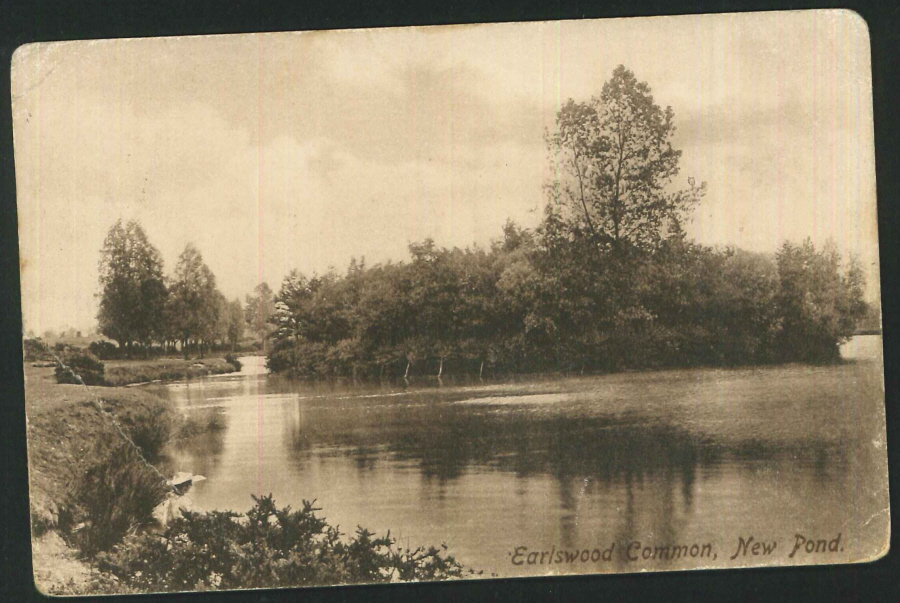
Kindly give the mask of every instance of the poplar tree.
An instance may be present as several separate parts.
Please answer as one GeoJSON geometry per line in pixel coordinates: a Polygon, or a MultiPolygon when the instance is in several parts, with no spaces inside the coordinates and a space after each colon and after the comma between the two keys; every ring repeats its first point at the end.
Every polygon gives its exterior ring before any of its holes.
{"type": "Polygon", "coordinates": [[[98,321],[101,333],[117,342],[120,348],[130,349],[132,342],[137,342],[146,347],[153,340],[162,338],[165,328],[164,309],[167,296],[167,291],[163,275],[163,264],[160,253],[149,241],[139,222],[129,221],[124,225],[120,219],[110,228],[103,244],[99,266],[99,280],[101,288],[98,321]]]}
{"type": "Polygon", "coordinates": [[[198,249],[193,244],[188,243],[178,260],[170,289],[169,314],[171,331],[179,337],[186,359],[188,355],[187,345],[191,340],[197,343],[202,358],[205,343],[214,338],[220,310],[219,301],[219,293],[216,287],[215,276],[205,263],[198,249]]]}

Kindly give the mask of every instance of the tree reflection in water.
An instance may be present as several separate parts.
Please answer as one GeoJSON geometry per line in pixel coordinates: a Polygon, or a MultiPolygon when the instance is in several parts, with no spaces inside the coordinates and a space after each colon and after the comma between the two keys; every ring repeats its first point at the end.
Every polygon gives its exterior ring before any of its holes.
{"type": "MultiPolygon", "coordinates": [[[[196,472],[211,476],[202,493],[211,507],[240,509],[257,489],[280,491],[279,500],[296,506],[304,498],[320,500],[330,516],[349,526],[359,523],[383,530],[398,528],[425,543],[448,538],[459,555],[488,571],[510,571],[506,555],[514,541],[533,546],[575,547],[616,542],[621,549],[633,541],[652,544],[704,541],[765,524],[786,532],[842,524],[856,508],[856,486],[871,476],[872,460],[860,453],[855,424],[847,420],[852,408],[841,400],[877,400],[879,382],[851,364],[834,368],[782,367],[725,371],[700,370],[506,382],[422,384],[303,383],[262,376],[214,387],[209,383],[180,399],[194,406],[217,400],[231,416],[223,444],[211,439],[206,450],[194,450],[196,472]]],[[[641,568],[689,567],[684,563],[657,560],[641,568]]]]}
{"type": "Polygon", "coordinates": [[[557,485],[559,516],[559,547],[578,547],[580,508],[584,498],[624,491],[619,526],[612,538],[622,546],[651,532],[658,542],[677,542],[685,536],[683,528],[694,515],[694,498],[699,476],[720,471],[722,466],[759,475],[799,466],[812,468],[813,478],[822,486],[835,479],[844,459],[838,442],[817,438],[783,440],[754,437],[725,438],[688,428],[671,417],[654,416],[634,411],[619,413],[591,413],[553,405],[537,407],[526,404],[460,404],[413,393],[403,402],[383,403],[360,397],[356,406],[345,406],[336,412],[298,412],[296,423],[284,426],[295,462],[304,463],[315,453],[351,457],[360,472],[370,471],[379,460],[416,467],[424,481],[437,483],[438,501],[468,472],[490,471],[511,474],[523,482],[540,475],[551,475],[557,485]],[[652,501],[653,514],[639,511],[652,501]]]}

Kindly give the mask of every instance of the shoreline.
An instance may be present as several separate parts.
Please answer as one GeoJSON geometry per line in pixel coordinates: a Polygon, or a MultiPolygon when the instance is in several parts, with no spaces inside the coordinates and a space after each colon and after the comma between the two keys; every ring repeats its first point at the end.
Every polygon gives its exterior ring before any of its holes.
{"type": "MultiPolygon", "coordinates": [[[[111,424],[96,407],[98,398],[106,410],[120,421],[128,434],[154,420],[154,413],[177,418],[178,410],[163,396],[131,386],[93,387],[56,383],[53,367],[39,367],[27,362],[24,366],[28,417],[29,480],[31,488],[32,544],[35,583],[42,592],[51,594],[71,591],[68,584],[71,577],[89,586],[99,573],[87,558],[82,557],[70,537],[59,524],[59,510],[72,499],[66,481],[101,458],[92,453],[92,444],[105,438],[115,441],[119,438],[111,424]],[[52,568],[57,565],[62,569],[58,576],[52,568]]],[[[515,375],[512,380],[547,380],[626,376],[637,373],[678,373],[696,370],[752,371],[773,366],[655,368],[602,374],[524,373],[515,375]]],[[[179,423],[172,423],[172,432],[166,438],[163,448],[176,442],[182,435],[179,423]]],[[[204,363],[226,365],[223,358],[208,358],[203,361],[177,361],[181,366],[204,363]]],[[[870,361],[866,357],[844,359],[838,363],[843,365],[870,361]]],[[[168,469],[164,461],[151,461],[165,473],[168,469]]],[[[117,361],[109,364],[147,364],[140,361],[117,361]]],[[[465,379],[455,385],[471,385],[475,379],[465,379]]],[[[171,359],[163,359],[155,364],[161,366],[171,363],[171,359]]],[[[453,385],[453,374],[444,377],[453,385]]],[[[788,365],[812,366],[801,363],[784,363],[788,365]]],[[[201,424],[199,430],[194,435],[208,428],[201,424]]],[[[437,377],[432,376],[424,380],[433,382],[437,377]]]]}
{"type": "MultiPolygon", "coordinates": [[[[34,578],[36,587],[45,594],[67,593],[71,581],[83,587],[97,576],[97,571],[70,539],[77,528],[67,538],[65,524],[87,504],[79,499],[78,477],[98,464],[108,463],[116,454],[116,445],[122,445],[124,440],[111,419],[110,415],[140,447],[142,455],[149,457],[164,472],[171,470],[166,465],[166,449],[180,439],[194,435],[209,426],[190,424],[169,401],[151,392],[126,385],[90,386],[57,383],[53,368],[24,363],[26,412],[28,419],[29,499],[34,578]]],[[[189,372],[187,378],[214,373],[234,372],[234,367],[220,359],[204,359],[217,365],[189,372]]],[[[141,361],[123,361],[145,365],[141,361]]]]}
{"type": "Polygon", "coordinates": [[[140,384],[181,381],[204,376],[238,372],[237,368],[222,357],[208,357],[203,359],[186,360],[170,358],[163,358],[143,360],[114,360],[104,361],[105,366],[104,377],[107,387],[122,387],[140,384]]]}
{"type": "MultiPolygon", "coordinates": [[[[407,377],[397,373],[380,377],[354,377],[347,375],[296,374],[289,371],[270,372],[267,374],[295,382],[304,383],[381,384],[425,383],[456,382],[461,385],[483,382],[503,383],[524,380],[546,380],[609,377],[620,375],[699,371],[754,371],[795,366],[813,369],[857,364],[872,359],[866,356],[846,355],[842,354],[833,360],[818,362],[805,362],[797,360],[762,362],[732,363],[706,363],[629,367],[613,370],[588,370],[566,369],[539,371],[484,371],[484,375],[480,375],[476,372],[447,372],[442,375],[430,373],[421,373],[411,374],[407,377]]],[[[878,337],[881,341],[882,333],[855,335],[853,337],[878,337]]],[[[881,359],[883,353],[879,352],[877,358],[881,359]]],[[[841,348],[850,343],[846,341],[841,348]]]]}

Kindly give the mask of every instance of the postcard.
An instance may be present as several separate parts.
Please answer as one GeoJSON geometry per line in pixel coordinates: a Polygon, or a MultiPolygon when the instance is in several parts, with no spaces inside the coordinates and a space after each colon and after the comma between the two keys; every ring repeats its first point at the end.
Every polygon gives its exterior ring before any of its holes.
{"type": "Polygon", "coordinates": [[[40,592],[58,595],[311,587],[349,584],[872,562],[888,552],[889,519],[870,46],[866,22],[850,10],[805,11],[33,43],[15,51],[12,78],[34,580],[40,592]]]}

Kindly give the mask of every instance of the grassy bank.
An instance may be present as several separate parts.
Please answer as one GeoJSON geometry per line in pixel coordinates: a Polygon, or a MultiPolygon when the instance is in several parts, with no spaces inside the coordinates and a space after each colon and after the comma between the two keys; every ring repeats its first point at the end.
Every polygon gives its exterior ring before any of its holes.
{"type": "MultiPolygon", "coordinates": [[[[343,534],[317,516],[311,503],[304,503],[304,509],[277,508],[271,497],[262,497],[244,514],[221,511],[191,514],[170,523],[163,533],[149,533],[153,509],[166,497],[168,489],[164,476],[174,473],[165,453],[168,446],[224,427],[224,418],[214,412],[184,416],[166,400],[139,388],[99,387],[56,383],[53,367],[25,366],[34,575],[37,586],[43,593],[61,595],[271,587],[456,578],[472,575],[442,548],[401,549],[390,536],[379,537],[361,528],[353,535],[343,534]]],[[[168,361],[150,361],[163,372],[168,361]]],[[[121,363],[127,369],[138,362],[121,363]]]]}
{"type": "Polygon", "coordinates": [[[109,448],[125,441],[116,429],[110,417],[101,413],[98,401],[106,412],[114,416],[122,428],[141,450],[148,460],[160,461],[165,444],[181,430],[184,422],[181,416],[168,402],[157,396],[131,388],[86,388],[80,385],[57,384],[51,368],[25,366],[28,425],[29,471],[33,520],[36,531],[59,527],[61,507],[70,503],[76,483],[99,459],[101,445],[109,448]]]}
{"type": "Polygon", "coordinates": [[[113,545],[136,527],[149,520],[153,507],[165,497],[165,481],[142,458],[158,467],[165,476],[171,472],[164,453],[167,444],[206,428],[195,418],[188,422],[167,400],[135,388],[105,388],[56,383],[53,368],[25,366],[28,432],[29,479],[36,582],[43,592],[64,588],[69,579],[78,584],[92,574],[83,560],[113,545]],[[128,443],[113,422],[112,417],[137,448],[128,443]]]}
{"type": "Polygon", "coordinates": [[[156,381],[181,380],[211,375],[236,372],[237,368],[222,357],[188,360],[169,358],[162,358],[143,360],[111,360],[105,361],[105,371],[104,378],[109,386],[119,386],[156,381]]]}

